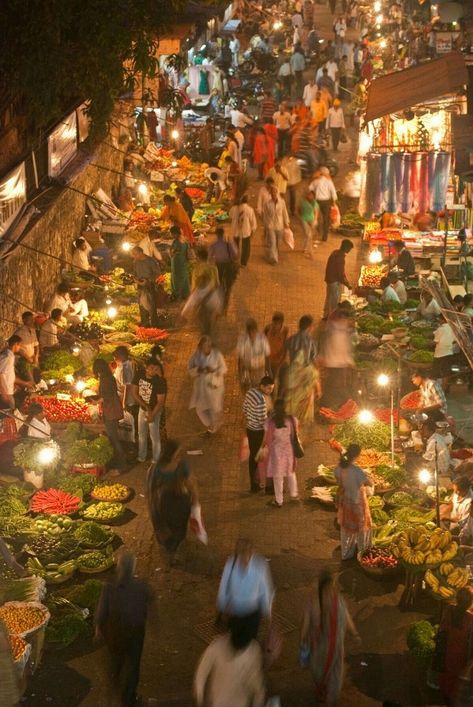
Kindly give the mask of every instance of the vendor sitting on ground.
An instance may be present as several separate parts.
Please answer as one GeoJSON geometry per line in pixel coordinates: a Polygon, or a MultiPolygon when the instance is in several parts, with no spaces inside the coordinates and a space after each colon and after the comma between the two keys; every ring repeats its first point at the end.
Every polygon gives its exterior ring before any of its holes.
{"type": "Polygon", "coordinates": [[[383,290],[381,298],[383,303],[394,302],[400,305],[400,301],[398,296],[391,284],[390,278],[384,276],[381,280],[380,285],[383,290]]]}
{"type": "Polygon", "coordinates": [[[74,288],[70,290],[71,303],[72,301],[73,312],[70,323],[82,323],[89,315],[88,304],[86,300],[82,295],[82,290],[78,288],[74,288]]]}
{"type": "Polygon", "coordinates": [[[36,438],[45,439],[49,439],[51,435],[51,428],[49,423],[46,418],[43,406],[38,403],[32,403],[29,408],[27,417],[26,417],[24,426],[21,429],[20,434],[23,434],[24,429],[26,436],[36,438]]]}
{"type": "Polygon", "coordinates": [[[389,275],[389,280],[392,288],[396,294],[402,306],[407,302],[407,294],[406,289],[404,283],[399,275],[398,271],[392,271],[389,275]]]}
{"type": "Polygon", "coordinates": [[[451,502],[447,504],[442,504],[440,508],[440,516],[443,524],[451,529],[461,533],[469,521],[473,495],[469,478],[463,477],[458,477],[453,484],[453,492],[451,502]]]}
{"type": "Polygon", "coordinates": [[[428,420],[422,427],[421,433],[425,446],[425,451],[422,458],[427,462],[427,466],[433,473],[437,467],[438,475],[447,475],[450,465],[450,454],[445,437],[438,432],[436,422],[432,420],[428,420]]]}
{"type": "Polygon", "coordinates": [[[39,337],[40,353],[47,353],[59,349],[60,347],[59,335],[64,332],[62,312],[61,308],[56,308],[51,311],[50,318],[43,323],[40,329],[39,337]]]}
{"type": "Polygon", "coordinates": [[[435,319],[439,317],[441,313],[440,308],[436,301],[430,292],[425,290],[421,292],[419,306],[418,304],[417,312],[418,318],[429,320],[435,319]]]}
{"type": "Polygon", "coordinates": [[[416,412],[419,414],[427,414],[429,418],[435,421],[440,421],[444,420],[447,413],[447,403],[444,391],[439,381],[429,378],[425,370],[418,370],[412,375],[411,380],[414,385],[419,387],[420,398],[420,402],[416,412]]]}

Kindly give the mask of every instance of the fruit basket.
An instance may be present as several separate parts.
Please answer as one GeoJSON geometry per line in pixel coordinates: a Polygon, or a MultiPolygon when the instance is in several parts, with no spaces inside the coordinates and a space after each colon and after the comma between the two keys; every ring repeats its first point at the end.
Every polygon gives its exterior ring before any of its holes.
{"type": "Polygon", "coordinates": [[[389,578],[399,574],[401,566],[398,560],[393,554],[390,548],[381,548],[373,547],[357,553],[357,559],[362,570],[369,576],[376,578],[389,578]]]}
{"type": "Polygon", "coordinates": [[[115,563],[115,559],[110,546],[106,551],[98,550],[89,551],[78,557],[76,562],[80,573],[91,574],[96,574],[109,570],[115,563]]]}
{"type": "Polygon", "coordinates": [[[123,484],[117,483],[111,484],[100,484],[96,486],[90,494],[91,498],[98,501],[111,502],[117,502],[124,503],[131,497],[131,489],[123,484]]]}
{"type": "Polygon", "coordinates": [[[400,404],[401,410],[406,410],[410,411],[415,412],[420,405],[421,395],[419,390],[415,390],[401,397],[400,404]]]}
{"type": "Polygon", "coordinates": [[[122,503],[98,501],[90,504],[82,510],[81,515],[86,520],[92,520],[98,523],[113,524],[121,521],[121,518],[125,511],[125,506],[122,503]]]}
{"type": "Polygon", "coordinates": [[[424,579],[433,597],[438,600],[443,601],[449,601],[455,598],[456,592],[460,589],[467,586],[469,579],[469,569],[459,567],[450,562],[444,562],[435,570],[427,570],[424,579]]]}
{"type": "Polygon", "coordinates": [[[89,549],[99,549],[104,547],[112,542],[115,536],[115,535],[109,526],[95,521],[79,521],[74,532],[75,537],[78,541],[80,546],[89,549]]]}
{"type": "Polygon", "coordinates": [[[14,601],[6,603],[0,607],[0,620],[4,623],[9,634],[17,635],[24,638],[30,634],[47,625],[50,618],[50,614],[46,606],[38,602],[19,602],[14,601]]]}

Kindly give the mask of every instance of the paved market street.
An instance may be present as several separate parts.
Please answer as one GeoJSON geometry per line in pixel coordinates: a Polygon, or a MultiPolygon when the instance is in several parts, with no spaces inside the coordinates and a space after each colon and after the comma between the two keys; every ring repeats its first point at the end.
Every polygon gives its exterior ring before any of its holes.
{"type": "MultiPolygon", "coordinates": [[[[300,669],[297,659],[300,618],[309,587],[323,566],[340,573],[340,582],[363,642],[361,648],[348,643],[348,674],[343,691],[342,706],[371,707],[388,698],[405,705],[433,704],[426,688],[416,684],[416,668],[405,648],[406,627],[419,617],[414,613],[401,614],[396,606],[402,589],[397,583],[378,582],[365,578],[351,561],[341,566],[335,515],[309,499],[311,483],[319,463],[333,463],[337,458],[327,445],[328,428],[314,424],[304,435],[306,455],[299,463],[297,471],[302,504],[286,503],[281,510],[268,506],[271,496],[248,494],[247,465],[238,463],[238,453],[243,430],[242,398],[237,380],[235,349],[237,336],[246,318],[251,315],[262,325],[268,323],[274,310],[283,310],[292,334],[302,313],[310,313],[320,322],[324,298],[323,270],[328,256],[341,240],[335,235],[315,249],[313,262],[303,256],[301,229],[295,221],[296,251],[290,252],[283,246],[279,266],[271,267],[264,261],[261,228],[254,238],[249,266],[242,271],[233,292],[227,319],[218,321],[217,343],[227,360],[224,425],[214,438],[200,438],[201,426],[193,411],[187,410],[192,386],[185,367],[198,339],[198,331],[187,326],[174,331],[167,348],[168,394],[168,430],[171,437],[180,437],[187,450],[202,450],[202,455],[188,457],[199,485],[203,515],[210,539],[207,548],[190,537],[179,552],[182,564],[170,570],[153,537],[142,489],[147,465],[141,464],[128,474],[126,482],[137,491],[129,507],[136,517],[118,530],[125,544],[138,553],[138,574],[148,578],[156,594],[142,658],[141,695],[157,699],[157,705],[186,707],[192,704],[192,680],[196,663],[212,634],[218,581],[226,556],[232,552],[237,537],[252,537],[257,550],[268,558],[277,590],[274,612],[285,636],[282,656],[268,674],[268,694],[280,695],[284,707],[311,706],[314,702],[310,672],[300,669]]],[[[105,653],[84,640],[78,655],[77,645],[61,653],[48,652],[27,693],[26,705],[33,707],[48,705],[96,707],[107,705],[104,691],[105,653]]],[[[354,282],[362,259],[359,242],[348,258],[348,277],[354,282]]],[[[253,182],[250,191],[253,203],[261,183],[253,182]]],[[[341,162],[350,152],[350,144],[342,145],[341,162]]]]}
{"type": "MultiPolygon", "coordinates": [[[[192,385],[186,369],[199,337],[197,330],[180,324],[176,307],[175,327],[166,350],[168,387],[168,435],[182,439],[185,448],[199,453],[188,458],[199,487],[203,516],[209,537],[208,548],[189,536],[179,551],[179,566],[170,569],[154,538],[143,494],[146,464],[140,464],[127,475],[125,482],[137,491],[129,507],[134,519],[117,529],[124,543],[138,555],[138,574],[148,579],[154,591],[154,602],[149,620],[141,668],[140,694],[159,707],[190,707],[192,703],[192,680],[197,661],[212,636],[218,583],[224,562],[240,536],[252,538],[257,551],[267,557],[276,586],[275,617],[284,635],[282,656],[268,673],[268,696],[280,695],[282,707],[309,707],[315,704],[311,674],[298,666],[299,625],[309,588],[322,568],[328,567],[340,575],[340,585],[362,640],[361,647],[349,639],[347,646],[347,674],[340,704],[344,707],[373,707],[388,699],[403,705],[434,705],[436,696],[417,678],[417,668],[405,645],[406,627],[424,615],[413,612],[402,613],[397,607],[402,589],[398,581],[375,581],[364,576],[354,562],[341,563],[335,513],[310,500],[310,490],[318,464],[335,462],[337,457],[328,445],[329,429],[316,423],[302,433],[306,456],[299,461],[297,471],[301,504],[286,502],[281,510],[268,505],[272,496],[248,493],[247,465],[239,463],[239,449],[243,431],[242,398],[237,379],[235,344],[247,317],[254,316],[261,327],[270,322],[273,311],[283,310],[290,333],[294,333],[301,314],[313,314],[319,327],[325,294],[324,269],[328,254],[339,245],[341,238],[331,233],[328,243],[315,247],[312,261],[303,256],[301,226],[293,219],[297,247],[292,253],[283,245],[279,265],[272,267],[265,263],[261,227],[253,238],[251,260],[234,287],[227,318],[218,321],[216,344],[225,356],[227,365],[223,428],[212,438],[199,436],[202,429],[195,412],[188,409],[192,385]]],[[[28,686],[25,703],[29,707],[107,707],[105,650],[87,639],[60,653],[48,650],[40,667],[28,686]]],[[[347,259],[349,280],[355,283],[363,256],[359,242],[347,259]]],[[[340,146],[341,171],[336,183],[339,187],[353,153],[351,142],[340,146]]],[[[315,5],[325,38],[331,36],[331,18],[325,6],[315,5]]],[[[253,205],[261,183],[251,179],[250,197],[253,205]]]]}

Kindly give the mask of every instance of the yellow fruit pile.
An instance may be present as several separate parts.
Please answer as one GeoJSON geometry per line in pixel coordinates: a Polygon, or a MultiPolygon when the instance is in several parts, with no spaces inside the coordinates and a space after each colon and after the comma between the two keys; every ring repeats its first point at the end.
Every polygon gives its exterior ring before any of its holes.
{"type": "Polygon", "coordinates": [[[18,635],[26,634],[41,626],[45,621],[47,617],[47,611],[45,607],[28,604],[10,603],[5,603],[0,609],[0,619],[5,625],[9,634],[18,635]]]}
{"type": "Polygon", "coordinates": [[[399,533],[393,551],[396,557],[402,559],[405,563],[416,566],[429,565],[435,566],[443,562],[447,562],[456,556],[458,549],[458,544],[452,540],[451,533],[447,530],[443,530],[437,527],[431,534],[424,526],[411,528],[399,533]]]}
{"type": "Polygon", "coordinates": [[[129,490],[127,486],[119,483],[113,484],[105,484],[96,486],[92,492],[93,497],[101,501],[107,501],[116,502],[127,498],[129,494],[129,490]]]}
{"type": "Polygon", "coordinates": [[[457,590],[466,586],[469,580],[469,571],[465,568],[456,567],[451,563],[447,562],[441,564],[435,574],[431,570],[427,570],[425,576],[425,581],[434,593],[439,595],[442,598],[449,599],[455,596],[457,590]]]}

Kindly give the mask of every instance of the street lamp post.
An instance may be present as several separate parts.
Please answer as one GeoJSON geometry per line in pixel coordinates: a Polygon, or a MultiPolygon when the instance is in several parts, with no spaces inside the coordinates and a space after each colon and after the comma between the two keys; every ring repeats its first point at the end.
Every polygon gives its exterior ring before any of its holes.
{"type": "Polygon", "coordinates": [[[394,445],[395,441],[394,426],[394,388],[392,384],[391,379],[387,374],[382,373],[377,377],[377,382],[381,387],[385,387],[389,385],[390,389],[390,431],[391,453],[391,463],[394,468],[395,462],[395,458],[394,445]]]}

